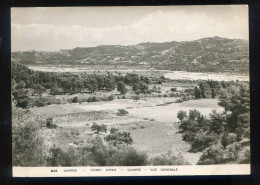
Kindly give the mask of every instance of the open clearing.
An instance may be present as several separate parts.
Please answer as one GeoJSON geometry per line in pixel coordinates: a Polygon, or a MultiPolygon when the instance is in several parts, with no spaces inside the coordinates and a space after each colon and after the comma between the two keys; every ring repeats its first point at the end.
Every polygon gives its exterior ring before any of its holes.
{"type": "Polygon", "coordinates": [[[172,103],[177,99],[168,97],[166,98],[148,98],[145,100],[140,100],[118,99],[108,102],[97,102],[77,104],[79,103],[58,105],[51,105],[44,107],[31,108],[31,110],[34,114],[45,117],[53,117],[53,122],[59,126],[57,129],[43,129],[42,133],[48,141],[50,145],[68,147],[75,144],[72,143],[83,143],[93,133],[90,128],[93,122],[107,125],[108,130],[113,127],[117,127],[122,131],[126,131],[130,132],[134,142],[133,146],[139,150],[144,151],[151,157],[165,153],[170,151],[174,154],[181,154],[186,160],[192,164],[196,164],[201,154],[199,153],[189,153],[189,144],[183,141],[181,135],[178,131],[179,121],[177,117],[177,112],[180,110],[188,111],[194,109],[200,111],[203,115],[207,116],[214,110],[221,113],[224,109],[218,105],[218,99],[209,99],[191,100],[180,103],[172,103]],[[125,109],[130,113],[125,116],[120,116],[116,115],[118,109],[125,109]]]}

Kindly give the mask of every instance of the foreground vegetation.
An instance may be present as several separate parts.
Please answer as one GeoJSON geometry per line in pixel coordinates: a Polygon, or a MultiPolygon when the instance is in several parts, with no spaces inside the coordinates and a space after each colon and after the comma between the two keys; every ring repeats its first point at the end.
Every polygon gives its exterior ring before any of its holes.
{"type": "MultiPolygon", "coordinates": [[[[109,132],[107,130],[105,125],[99,125],[94,122],[91,126],[93,133],[83,142],[72,145],[65,149],[55,145],[48,146],[44,137],[45,136],[41,134],[43,129],[56,129],[51,120],[44,120],[39,118],[33,117],[30,112],[14,107],[13,110],[13,165],[16,166],[132,166],[155,165],[177,165],[190,164],[184,160],[182,156],[175,156],[170,153],[150,158],[146,153],[139,151],[132,147],[133,142],[130,132],[120,131],[116,128],[111,128],[109,132]]],[[[77,132],[70,132],[70,134],[65,138],[76,137],[80,134],[77,132]]]]}
{"type": "MultiPolygon", "coordinates": [[[[116,166],[169,165],[180,165],[189,164],[183,156],[170,151],[157,156],[150,156],[144,151],[137,150],[131,132],[108,126],[104,123],[100,124],[94,121],[108,119],[115,119],[124,120],[127,116],[131,117],[128,111],[121,108],[113,115],[107,112],[100,111],[77,113],[72,113],[74,117],[64,110],[67,117],[46,117],[38,117],[30,111],[30,107],[43,107],[50,104],[57,104],[61,102],[53,97],[62,96],[69,96],[68,103],[74,103],[108,101],[112,101],[116,98],[134,100],[137,104],[141,97],[147,98],[151,97],[162,98],[178,97],[177,101],[161,103],[155,106],[165,106],[169,104],[182,102],[190,99],[215,98],[220,100],[220,105],[226,109],[223,113],[213,112],[208,118],[196,110],[190,110],[190,112],[180,111],[177,116],[181,122],[179,128],[184,141],[190,144],[190,152],[203,152],[198,163],[200,164],[250,163],[249,138],[249,113],[250,109],[249,92],[249,84],[245,82],[218,82],[212,81],[190,82],[182,82],[186,88],[179,90],[163,77],[151,78],[137,74],[113,75],[109,73],[103,75],[80,73],[82,74],[62,73],[50,73],[33,71],[24,66],[17,63],[12,63],[12,88],[13,110],[13,166],[116,166]],[[72,129],[68,131],[57,124],[57,119],[61,121],[72,121],[76,116],[79,121],[86,121],[81,133],[72,129]],[[56,139],[60,137],[72,143],[66,143],[66,147],[60,146],[56,140],[45,134],[49,132],[54,133],[56,139]],[[103,92],[109,95],[99,97],[95,94],[103,92]],[[88,97],[80,99],[81,95],[88,97]],[[166,85],[169,90],[164,90],[166,85]]],[[[146,118],[142,120],[155,124],[155,120],[146,118]]],[[[140,124],[140,129],[145,130],[145,126],[140,124]]],[[[156,133],[151,133],[156,138],[156,133]]],[[[138,128],[132,126],[133,130],[138,128]]]]}
{"type": "Polygon", "coordinates": [[[209,119],[205,118],[198,110],[190,110],[188,115],[183,111],[178,112],[178,118],[180,119],[181,123],[179,127],[185,141],[189,142],[191,145],[190,152],[203,152],[198,164],[210,164],[243,163],[250,163],[250,150],[249,146],[250,136],[250,107],[249,84],[239,83],[225,87],[225,91],[221,92],[220,99],[221,100],[219,104],[225,108],[224,113],[218,113],[214,112],[211,114],[209,119]]]}

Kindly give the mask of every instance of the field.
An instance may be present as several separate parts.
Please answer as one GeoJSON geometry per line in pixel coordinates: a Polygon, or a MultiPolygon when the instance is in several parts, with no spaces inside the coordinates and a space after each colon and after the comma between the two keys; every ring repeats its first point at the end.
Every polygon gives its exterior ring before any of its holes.
{"type": "Polygon", "coordinates": [[[214,109],[218,112],[223,111],[223,108],[219,107],[217,99],[209,99],[191,100],[180,103],[173,103],[178,98],[148,98],[136,101],[137,100],[125,99],[117,99],[110,102],[94,102],[53,105],[42,107],[37,107],[29,109],[36,115],[46,117],[53,117],[53,123],[58,125],[58,128],[54,129],[49,129],[45,128],[41,131],[49,146],[55,145],[64,148],[72,146],[76,146],[84,143],[93,133],[90,128],[94,121],[95,123],[107,125],[108,130],[113,127],[116,127],[120,130],[130,132],[134,142],[132,146],[141,151],[144,151],[151,157],[170,152],[177,155],[182,155],[186,160],[192,164],[196,164],[201,154],[202,153],[192,153],[188,152],[190,147],[189,144],[183,141],[181,135],[178,131],[179,121],[177,117],[177,112],[180,110],[188,111],[194,109],[199,110],[202,114],[208,116],[214,109]],[[130,113],[123,116],[116,115],[118,109],[124,109],[130,113]]]}

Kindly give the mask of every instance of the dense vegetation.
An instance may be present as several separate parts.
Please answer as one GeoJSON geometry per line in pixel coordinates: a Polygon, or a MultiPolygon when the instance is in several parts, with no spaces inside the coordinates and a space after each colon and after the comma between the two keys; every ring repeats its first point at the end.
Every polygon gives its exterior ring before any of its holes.
{"type": "MultiPolygon", "coordinates": [[[[42,72],[34,71],[16,62],[12,62],[12,94],[17,106],[22,108],[26,108],[32,106],[42,106],[47,105],[43,103],[44,98],[40,96],[49,89],[49,93],[52,95],[66,94],[85,93],[92,93],[96,91],[110,91],[116,89],[123,95],[128,91],[126,86],[131,86],[137,94],[144,93],[151,93],[148,90],[148,84],[150,83],[150,79],[147,77],[140,76],[136,74],[126,74],[125,76],[119,75],[113,75],[109,73],[106,75],[101,75],[81,73],[82,74],[62,73],[58,73],[42,72]],[[33,102],[29,97],[30,95],[34,96],[38,96],[40,97],[33,102]]],[[[91,102],[100,101],[94,96],[90,99],[85,101],[91,102]]],[[[106,100],[112,100],[115,98],[112,96],[108,96],[106,100]]],[[[71,101],[75,103],[78,102],[77,98],[73,98],[71,101]]]]}
{"type": "Polygon", "coordinates": [[[210,72],[221,72],[225,71],[233,73],[241,73],[248,74],[249,70],[249,46],[248,41],[244,40],[219,38],[220,37],[213,37],[211,38],[206,38],[193,41],[181,42],[149,43],[143,43],[131,46],[115,46],[111,45],[86,48],[75,48],[71,50],[62,50],[55,52],[43,52],[37,51],[15,52],[12,53],[12,59],[26,65],[71,65],[93,67],[96,69],[104,69],[104,65],[108,69],[118,69],[122,68],[127,69],[158,69],[183,71],[210,72]]]}
{"type": "Polygon", "coordinates": [[[250,137],[250,108],[249,85],[248,83],[237,83],[234,82],[230,83],[214,83],[218,85],[210,87],[209,86],[200,84],[200,90],[205,90],[201,94],[206,97],[212,95],[211,93],[212,87],[218,87],[222,84],[218,92],[220,101],[219,105],[220,105],[226,109],[223,113],[217,113],[213,111],[209,119],[205,117],[197,110],[190,110],[189,115],[183,111],[178,112],[178,116],[181,121],[179,128],[184,140],[191,144],[190,152],[203,152],[198,164],[212,164],[235,163],[250,163],[250,157],[249,143],[250,137]]]}

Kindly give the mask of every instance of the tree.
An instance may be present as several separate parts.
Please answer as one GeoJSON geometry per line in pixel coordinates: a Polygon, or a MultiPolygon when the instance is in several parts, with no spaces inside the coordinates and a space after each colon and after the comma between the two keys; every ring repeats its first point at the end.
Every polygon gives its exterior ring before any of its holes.
{"type": "Polygon", "coordinates": [[[182,122],[183,119],[187,118],[187,112],[185,111],[180,110],[177,115],[177,118],[182,122]]]}
{"type": "Polygon", "coordinates": [[[12,93],[13,96],[15,101],[16,101],[16,106],[19,107],[23,108],[23,109],[27,108],[27,107],[29,103],[28,91],[23,89],[16,89],[18,90],[14,90],[12,93]]]}
{"type": "Polygon", "coordinates": [[[41,124],[41,120],[35,118],[30,112],[14,107],[12,107],[12,158],[13,166],[34,166],[32,167],[39,166],[46,166],[47,150],[44,142],[44,138],[40,135],[41,124]]]}
{"type": "Polygon", "coordinates": [[[119,82],[118,83],[117,89],[120,93],[121,94],[123,95],[127,93],[128,90],[127,89],[125,86],[125,83],[121,81],[119,82]]]}
{"type": "Polygon", "coordinates": [[[92,131],[96,131],[97,134],[99,134],[99,132],[105,132],[106,134],[107,130],[106,125],[102,124],[103,125],[100,125],[94,122],[91,127],[91,128],[92,131]]]}

